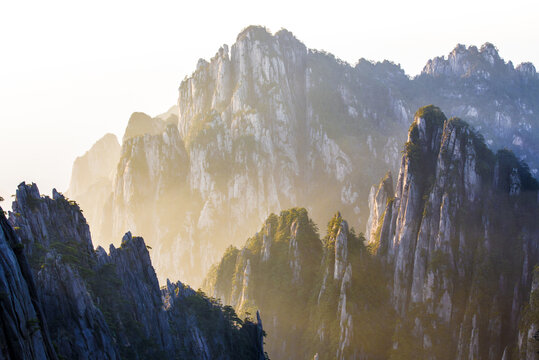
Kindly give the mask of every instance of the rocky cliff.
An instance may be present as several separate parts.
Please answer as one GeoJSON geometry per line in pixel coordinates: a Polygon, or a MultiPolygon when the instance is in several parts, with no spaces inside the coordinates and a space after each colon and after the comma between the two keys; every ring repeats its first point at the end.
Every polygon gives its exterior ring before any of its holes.
{"type": "Polygon", "coordinates": [[[231,246],[225,253],[221,261],[211,269],[204,283],[204,287],[210,294],[235,307],[241,314],[252,313],[259,308],[265,319],[265,324],[268,334],[266,347],[271,358],[286,359],[311,359],[316,355],[320,359],[342,359],[357,358],[380,359],[387,358],[391,344],[391,335],[394,315],[390,305],[390,297],[387,288],[389,278],[382,271],[382,262],[371,254],[365,245],[363,236],[355,233],[340,214],[336,214],[328,224],[328,235],[321,240],[317,227],[303,208],[294,208],[269,217],[256,235],[248,240],[241,251],[231,246]]]}
{"type": "Polygon", "coordinates": [[[535,265],[529,301],[525,306],[521,318],[519,326],[518,349],[518,355],[521,359],[532,360],[539,358],[539,276],[539,268],[535,265]]]}
{"type": "Polygon", "coordinates": [[[4,211],[0,207],[0,333],[0,359],[4,360],[19,359],[24,360],[37,359],[42,360],[57,359],[49,334],[44,314],[39,301],[36,287],[26,258],[23,251],[24,246],[20,241],[4,215],[4,211]]]}
{"type": "Polygon", "coordinates": [[[523,63],[515,67],[511,61],[506,62],[499,55],[495,46],[487,42],[481,47],[459,45],[446,57],[437,57],[429,61],[420,75],[413,80],[418,92],[417,107],[429,104],[437,104],[447,113],[463,119],[483,134],[486,143],[491,149],[508,148],[515,152],[519,159],[524,159],[529,165],[533,174],[536,175],[539,162],[537,140],[539,85],[539,77],[533,63],[523,63]]]}
{"type": "Polygon", "coordinates": [[[399,66],[388,61],[374,63],[361,59],[354,67],[325,52],[309,49],[285,29],[271,35],[265,28],[252,26],[241,32],[232,46],[222,46],[212,59],[199,61],[194,72],[180,84],[177,109],[155,118],[139,113],[134,113],[127,127],[115,178],[110,185],[114,193],[100,204],[81,203],[86,212],[103,214],[99,220],[90,219],[92,230],[102,245],[118,239],[128,230],[142,234],[154,249],[154,262],[160,279],[181,277],[196,285],[200,284],[201,276],[231,243],[237,246],[272,212],[295,206],[306,207],[316,222],[323,223],[338,209],[356,227],[365,229],[369,213],[367,203],[370,187],[389,169],[398,172],[401,144],[405,141],[409,120],[416,108],[431,103],[439,104],[451,114],[463,118],[482,132],[489,147],[508,147],[530,164],[533,174],[539,164],[539,149],[536,145],[539,81],[535,68],[528,63],[516,67],[500,58],[495,47],[487,43],[480,49],[458,45],[448,56],[431,59],[420,76],[409,78],[399,66]],[[175,124],[176,130],[165,124],[175,124]]]}
{"type": "MultiPolygon", "coordinates": [[[[410,129],[395,191],[385,195],[392,200],[387,202],[377,231],[370,243],[387,265],[386,269],[392,274],[392,304],[402,321],[396,327],[393,350],[403,358],[419,355],[432,358],[484,359],[516,358],[518,320],[522,315],[522,308],[530,292],[533,267],[539,262],[537,217],[538,213],[537,192],[539,185],[531,175],[527,166],[506,149],[493,154],[486,146],[481,135],[460,119],[454,118],[447,120],[439,108],[429,106],[419,110],[410,129]]],[[[378,213],[379,204],[374,204],[372,210],[378,213]]]]}
{"type": "Polygon", "coordinates": [[[535,220],[539,214],[538,196],[539,184],[531,175],[527,165],[508,150],[490,151],[479,133],[459,118],[447,119],[438,107],[428,106],[418,110],[409,131],[395,188],[389,172],[371,192],[370,240],[358,235],[338,213],[329,223],[324,238],[320,239],[317,228],[303,209],[293,209],[269,217],[260,231],[246,242],[242,249],[229,248],[219,264],[211,269],[203,286],[209,293],[247,313],[258,307],[267,319],[269,355],[279,358],[330,359],[517,359],[536,356],[534,338],[538,326],[535,281],[532,287],[533,269],[539,262],[539,229],[535,220]],[[278,292],[278,297],[265,296],[278,292]]]}
{"type": "Polygon", "coordinates": [[[35,184],[29,185],[22,183],[18,188],[8,223],[4,221],[2,228],[16,243],[2,251],[9,258],[11,247],[20,252],[22,259],[3,272],[7,274],[7,299],[19,297],[22,305],[14,309],[16,315],[6,312],[6,325],[12,324],[14,315],[20,322],[28,318],[22,334],[12,333],[19,328],[4,328],[9,339],[4,342],[7,349],[18,347],[31,354],[25,357],[12,356],[7,358],[44,358],[95,359],[151,359],[167,357],[177,358],[224,359],[264,359],[262,321],[241,320],[231,308],[224,308],[220,303],[179,283],[175,289],[169,284],[168,291],[161,290],[150,259],[149,250],[142,238],[126,233],[118,249],[111,245],[108,254],[101,246],[94,250],[88,226],[77,204],[53,190],[53,198],[41,196],[35,184]],[[26,257],[26,283],[27,293],[19,293],[22,281],[15,270],[24,268],[26,257]],[[55,347],[47,355],[47,341],[55,347]],[[37,287],[29,282],[35,280],[37,287]]]}
{"type": "Polygon", "coordinates": [[[62,356],[68,358],[78,358],[85,354],[88,359],[115,359],[119,356],[113,345],[112,335],[102,313],[94,303],[87,283],[93,276],[95,257],[88,226],[77,205],[69,202],[60,194],[53,190],[53,198],[41,197],[35,184],[29,185],[21,184],[17,190],[10,217],[10,222],[20,237],[33,271],[33,275],[37,284],[40,302],[46,314],[52,339],[62,356]]]}

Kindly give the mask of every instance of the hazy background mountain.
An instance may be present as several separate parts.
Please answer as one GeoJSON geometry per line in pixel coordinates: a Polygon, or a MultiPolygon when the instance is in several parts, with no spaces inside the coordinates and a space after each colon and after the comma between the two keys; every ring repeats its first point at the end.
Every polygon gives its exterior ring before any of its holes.
{"type": "MultiPolygon", "coordinates": [[[[400,155],[399,145],[404,141],[413,109],[428,103],[442,104],[448,114],[462,117],[483,133],[487,144],[493,148],[508,147],[530,164],[532,173],[536,173],[539,160],[536,138],[539,91],[539,78],[532,64],[526,63],[516,67],[500,58],[495,47],[487,43],[480,48],[458,45],[447,57],[430,60],[421,75],[410,79],[400,67],[390,62],[372,63],[362,59],[353,67],[330,54],[308,49],[287,30],[271,34],[264,28],[252,26],[244,30],[231,48],[224,45],[210,61],[200,60],[194,73],[180,84],[178,106],[156,119],[138,112],[132,115],[126,129],[114,178],[106,187],[111,193],[93,191],[91,202],[84,199],[85,188],[78,184],[79,170],[75,167],[68,195],[81,203],[98,243],[107,243],[129,230],[142,235],[155,250],[153,256],[159,277],[182,277],[197,287],[205,272],[230,243],[239,245],[272,212],[294,206],[306,207],[316,223],[322,223],[338,209],[359,232],[367,228],[369,188],[388,170],[396,172],[400,155]]],[[[116,160],[115,153],[96,148],[85,156],[116,160]]],[[[109,160],[98,173],[106,173],[109,160]]]]}
{"type": "Polygon", "coordinates": [[[427,6],[423,0],[350,3],[345,0],[334,0],[331,5],[302,1],[276,0],[262,11],[250,1],[240,0],[179,3],[171,0],[154,3],[139,2],[126,4],[96,0],[91,8],[83,3],[70,3],[64,0],[54,0],[46,4],[36,0],[25,3],[9,2],[3,7],[0,31],[12,35],[0,39],[5,56],[0,58],[0,135],[5,149],[17,149],[17,156],[7,156],[4,160],[5,169],[0,177],[0,195],[8,199],[21,181],[36,182],[44,192],[50,193],[52,188],[67,189],[73,159],[81,155],[105,133],[112,133],[121,139],[129,115],[136,110],[155,116],[176,102],[178,85],[184,77],[192,72],[198,58],[211,58],[220,44],[232,44],[240,30],[250,24],[263,24],[276,31],[282,28],[293,30],[295,35],[311,48],[329,51],[350,63],[355,63],[360,56],[369,59],[389,59],[401,64],[409,75],[418,75],[428,59],[435,55],[446,54],[456,43],[479,44],[490,41],[497,45],[504,57],[518,63],[525,61],[539,62],[539,49],[531,44],[536,43],[539,26],[535,19],[539,4],[529,0],[513,0],[512,7],[500,2],[454,0],[451,6],[427,6]],[[460,26],[439,26],[454,23],[457,18],[460,26]]]}

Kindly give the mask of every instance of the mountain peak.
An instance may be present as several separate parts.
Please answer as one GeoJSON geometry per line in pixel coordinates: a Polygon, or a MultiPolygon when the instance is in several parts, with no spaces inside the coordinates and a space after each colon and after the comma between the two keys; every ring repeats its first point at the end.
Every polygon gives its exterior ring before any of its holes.
{"type": "Polygon", "coordinates": [[[445,115],[438,106],[428,105],[417,110],[414,116],[414,121],[409,130],[408,141],[417,145],[421,145],[425,149],[421,149],[425,152],[429,152],[436,149],[437,136],[440,134],[445,122],[447,119],[445,115]]]}
{"type": "Polygon", "coordinates": [[[449,53],[447,57],[436,57],[428,61],[421,74],[426,74],[434,76],[446,75],[446,76],[469,77],[475,75],[486,78],[490,77],[490,71],[495,67],[513,66],[504,62],[499,55],[498,50],[492,43],[487,42],[482,45],[480,49],[473,45],[467,47],[463,44],[457,44],[453,50],[449,53]]]}
{"type": "Polygon", "coordinates": [[[495,63],[500,61],[501,59],[499,55],[498,50],[492,43],[486,42],[481,46],[480,51],[480,52],[484,59],[488,61],[491,65],[494,65],[495,63]]]}
{"type": "MultiPolygon", "coordinates": [[[[116,136],[113,134],[108,133],[100,139],[83,155],[76,158],[73,165],[72,173],[69,187],[66,193],[69,196],[81,200],[84,204],[84,195],[85,191],[96,184],[101,182],[105,179],[112,179],[120,156],[120,145],[116,136]]],[[[90,194],[90,199],[94,196],[90,194]]]]}
{"type": "MultiPolygon", "coordinates": [[[[293,33],[286,29],[282,28],[273,34],[268,28],[262,26],[256,25],[251,25],[242,30],[238,35],[236,39],[236,43],[240,43],[244,41],[274,43],[272,42],[285,44],[288,43],[297,44],[301,44],[301,46],[304,46],[302,42],[295,37],[293,33]]],[[[226,49],[228,53],[228,46],[226,49]]],[[[220,49],[218,56],[221,51],[220,49]]]]}
{"type": "Polygon", "coordinates": [[[126,130],[123,137],[123,142],[131,138],[147,134],[156,135],[154,134],[162,133],[165,127],[165,122],[159,118],[153,118],[146,114],[142,112],[134,112],[130,117],[126,130]]]}
{"type": "Polygon", "coordinates": [[[241,31],[237,36],[236,41],[238,42],[244,39],[257,40],[262,40],[271,38],[273,36],[269,30],[265,27],[260,25],[250,25],[241,31]]]}
{"type": "Polygon", "coordinates": [[[530,62],[526,62],[519,64],[516,68],[516,70],[520,72],[523,76],[532,78],[537,77],[537,72],[535,66],[530,62]]]}

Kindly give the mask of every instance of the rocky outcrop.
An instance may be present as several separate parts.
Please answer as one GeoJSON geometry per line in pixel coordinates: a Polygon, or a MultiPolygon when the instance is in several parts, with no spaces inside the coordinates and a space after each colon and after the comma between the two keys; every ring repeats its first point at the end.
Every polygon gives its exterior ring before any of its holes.
{"type": "Polygon", "coordinates": [[[124,134],[122,142],[124,142],[134,137],[141,136],[146,134],[153,135],[161,134],[165,130],[166,124],[166,120],[170,118],[173,121],[177,121],[176,115],[172,114],[170,111],[162,115],[162,117],[167,116],[167,118],[165,119],[159,117],[153,118],[144,113],[138,112],[133,113],[130,117],[129,121],[124,134]]]}
{"type": "Polygon", "coordinates": [[[378,186],[372,186],[369,196],[369,204],[370,214],[367,223],[366,233],[367,241],[376,245],[377,247],[379,240],[381,222],[379,221],[383,216],[388,202],[393,200],[393,192],[394,190],[392,176],[391,172],[388,172],[384,178],[378,186]]]}
{"type": "Polygon", "coordinates": [[[395,65],[353,67],[336,60],[332,55],[308,49],[289,32],[284,30],[273,35],[261,27],[249,27],[239,35],[235,45],[222,47],[210,61],[200,60],[193,74],[182,82],[178,99],[179,119],[177,125],[186,157],[176,158],[177,150],[173,144],[168,145],[156,124],[163,121],[139,114],[132,115],[142,124],[134,129],[134,119],[130,120],[124,141],[109,211],[102,211],[111,228],[92,222],[92,232],[112,242],[128,230],[144,235],[154,249],[154,262],[160,277],[180,277],[195,285],[200,283],[201,277],[230,243],[235,244],[255,231],[257,226],[272,212],[298,205],[307,206],[315,219],[325,220],[338,208],[355,223],[366,220],[368,212],[362,200],[368,193],[368,187],[390,167],[395,167],[398,157],[397,136],[385,134],[386,125],[395,118],[404,123],[409,113],[402,101],[393,98],[391,89],[407,79],[403,72],[395,65]],[[363,68],[370,73],[364,77],[384,76],[395,84],[388,89],[363,79],[363,68]],[[366,105],[373,91],[377,91],[376,104],[366,105]],[[370,168],[370,172],[360,171],[362,166],[370,168]],[[174,199],[163,205],[165,197],[174,199]],[[150,176],[141,176],[150,169],[150,176]],[[249,214],[249,221],[244,221],[245,214],[249,214]]]}
{"type": "MultiPolygon", "coordinates": [[[[261,322],[245,321],[239,319],[232,308],[223,309],[222,305],[200,293],[192,291],[182,295],[182,301],[176,301],[179,289],[166,296],[161,292],[145,241],[126,232],[118,249],[111,245],[108,255],[101,246],[94,251],[88,226],[77,204],[53,190],[53,198],[40,196],[37,186],[22,183],[18,189],[7,229],[23,241],[17,247],[29,260],[27,277],[37,283],[34,297],[25,300],[34,306],[17,310],[29,312],[20,318],[36,315],[28,321],[30,333],[12,334],[9,328],[7,334],[12,337],[5,346],[11,350],[16,339],[27,347],[24,351],[36,351],[35,358],[56,358],[56,354],[63,358],[86,359],[151,359],[175,356],[182,353],[182,358],[197,358],[201,354],[209,354],[207,358],[231,359],[242,353],[239,359],[264,358],[261,322]],[[39,355],[39,346],[49,334],[55,348],[50,355],[39,355]],[[43,322],[39,316],[39,307],[43,308],[43,322]],[[44,324],[48,324],[48,332],[40,333],[40,329],[45,329],[44,324]]],[[[20,285],[16,280],[8,279],[8,286],[20,285]]],[[[8,315],[5,324],[10,324],[8,315]]]]}
{"type": "Polygon", "coordinates": [[[26,360],[37,359],[42,360],[57,359],[49,334],[45,317],[39,302],[37,292],[28,263],[23,251],[24,246],[17,237],[14,231],[7,221],[2,209],[0,208],[0,336],[0,359],[5,360],[17,359],[26,360]]]}
{"type": "Polygon", "coordinates": [[[422,72],[423,73],[434,77],[443,76],[466,77],[478,76],[488,78],[492,70],[505,69],[510,70],[514,69],[512,64],[507,64],[501,59],[495,46],[490,43],[486,43],[479,49],[474,46],[467,47],[459,43],[452,52],[448,55],[447,59],[443,57],[437,57],[428,61],[422,72]]]}
{"type": "Polygon", "coordinates": [[[53,199],[40,196],[37,186],[33,184],[28,186],[23,183],[17,188],[16,199],[12,206],[13,210],[10,214],[10,221],[20,237],[33,270],[33,276],[37,284],[39,301],[47,317],[53,342],[60,349],[59,353],[65,358],[114,359],[119,358],[112,339],[112,334],[101,312],[94,303],[87,283],[95,261],[93,247],[88,226],[77,205],[69,202],[59,193],[53,190],[53,199]]]}
{"type": "Polygon", "coordinates": [[[531,175],[528,166],[508,150],[490,151],[479,133],[459,118],[447,119],[439,107],[427,106],[417,111],[404,147],[396,188],[391,189],[391,179],[387,175],[373,193],[371,221],[378,224],[370,243],[351,228],[338,212],[328,224],[326,236],[321,240],[315,227],[302,209],[293,209],[269,217],[260,231],[246,242],[241,250],[230,248],[220,263],[211,270],[205,283],[207,290],[232,305],[239,305],[238,294],[249,294],[249,307],[240,308],[239,312],[259,308],[267,317],[269,355],[281,358],[311,359],[318,354],[319,358],[360,359],[499,359],[522,358],[533,353],[533,337],[536,331],[535,290],[532,286],[533,269],[539,262],[538,226],[535,220],[539,214],[538,197],[539,183],[531,175]],[[250,263],[249,282],[242,281],[246,263],[250,263]],[[265,295],[279,292],[279,297],[270,299],[265,295]],[[301,326],[302,339],[294,337],[301,326]],[[277,340],[271,334],[281,334],[277,340]]]}
{"type": "Polygon", "coordinates": [[[194,285],[200,284],[201,276],[232,242],[236,247],[272,212],[295,206],[306,206],[315,221],[321,224],[339,209],[353,226],[365,229],[368,239],[379,228],[368,221],[368,199],[370,187],[389,169],[398,174],[400,144],[406,140],[406,130],[414,110],[426,104],[437,103],[453,115],[464,119],[481,131],[491,148],[508,147],[529,163],[533,174],[539,166],[539,144],[535,139],[538,113],[539,78],[532,64],[522,64],[516,68],[502,59],[493,45],[487,43],[480,48],[458,45],[447,58],[441,57],[429,61],[421,75],[410,79],[399,66],[388,61],[374,63],[361,59],[354,67],[326,53],[309,49],[285,29],[271,35],[265,28],[251,26],[241,32],[232,47],[222,46],[211,60],[199,60],[194,72],[179,85],[178,107],[156,118],[136,112],[129,121],[111,197],[100,205],[86,211],[103,213],[101,221],[91,219],[92,232],[104,240],[100,244],[119,239],[128,229],[143,235],[154,249],[154,261],[159,277],[184,278],[194,285]],[[177,157],[176,141],[167,146],[163,133],[171,135],[165,124],[174,122],[176,109],[178,114],[177,126],[186,156],[177,157]],[[162,144],[158,146],[150,145],[149,140],[162,144]],[[149,170],[152,176],[139,177],[149,170]]]}
{"type": "Polygon", "coordinates": [[[204,287],[212,295],[220,298],[227,304],[236,307],[241,314],[252,313],[258,308],[266,319],[265,327],[268,331],[267,348],[269,357],[287,359],[311,359],[316,356],[323,358],[346,359],[359,357],[373,359],[387,357],[392,329],[391,310],[387,288],[387,281],[380,268],[381,262],[369,254],[363,243],[364,238],[355,234],[340,214],[336,214],[328,225],[328,235],[320,240],[316,226],[309,218],[305,209],[294,208],[269,217],[260,231],[247,241],[243,249],[229,248],[220,263],[213,267],[205,281],[204,287]],[[249,294],[246,302],[244,294],[249,294]],[[280,296],[267,296],[276,293],[280,296]]]}
{"type": "MultiPolygon", "coordinates": [[[[117,249],[111,244],[108,256],[101,247],[97,251],[98,257],[97,261],[101,269],[107,268],[114,269],[116,274],[116,281],[119,286],[116,290],[118,294],[122,294],[123,306],[110,310],[111,313],[121,313],[121,321],[114,326],[123,329],[118,332],[128,335],[131,331],[132,336],[126,336],[124,346],[128,347],[133,342],[130,338],[137,337],[150,340],[150,345],[156,349],[153,356],[163,351],[172,351],[174,347],[170,338],[171,330],[168,321],[167,313],[162,310],[163,304],[161,297],[161,293],[155,272],[152,266],[148,250],[144,241],[141,237],[133,237],[129,231],[122,239],[121,247],[117,249]]],[[[145,351],[150,355],[146,347],[145,351]]]]}
{"type": "Polygon", "coordinates": [[[518,355],[520,359],[535,360],[539,358],[539,268],[535,267],[534,269],[531,289],[529,298],[529,302],[524,308],[519,326],[518,347],[518,355]]]}
{"type": "Polygon", "coordinates": [[[113,194],[110,199],[110,210],[109,227],[98,229],[104,238],[109,238],[113,233],[118,239],[127,231],[145,235],[149,245],[153,248],[153,262],[160,265],[163,274],[185,274],[185,268],[201,267],[200,262],[209,261],[201,255],[208,257],[213,254],[201,253],[194,243],[193,232],[196,227],[196,220],[192,214],[201,208],[201,202],[196,194],[189,189],[188,176],[189,158],[177,128],[169,124],[163,132],[155,135],[147,134],[143,136],[133,137],[123,143],[113,194]]]}
{"type": "Polygon", "coordinates": [[[175,344],[185,344],[185,348],[192,348],[191,352],[179,353],[180,358],[194,358],[204,360],[250,359],[263,360],[267,358],[264,351],[264,331],[262,327],[262,321],[258,312],[254,321],[248,320],[242,321],[230,306],[224,306],[223,311],[217,312],[213,309],[222,307],[216,300],[205,297],[202,293],[193,290],[180,282],[173,284],[167,281],[167,285],[162,291],[163,296],[166,300],[167,308],[171,315],[170,320],[172,327],[180,330],[174,333],[172,340],[175,344]],[[242,339],[247,344],[253,344],[253,346],[246,346],[240,342],[230,341],[225,337],[214,334],[227,333],[242,339]],[[204,324],[207,320],[208,313],[212,313],[212,331],[202,331],[204,324]],[[201,310],[197,313],[192,310],[194,299],[201,310]],[[195,339],[194,345],[188,343],[191,338],[195,339]]]}
{"type": "Polygon", "coordinates": [[[452,115],[463,119],[483,134],[487,144],[491,149],[506,148],[511,149],[520,159],[524,159],[529,163],[533,174],[537,174],[538,162],[538,149],[532,136],[536,130],[538,110],[537,106],[538,78],[535,67],[529,63],[520,64],[515,68],[511,61],[507,62],[500,57],[494,45],[487,43],[480,47],[459,45],[446,57],[439,57],[429,60],[422,73],[414,81],[420,90],[419,97],[424,103],[416,105],[436,104],[452,115]],[[425,95],[425,91],[430,91],[431,95],[425,95]]]}
{"type": "Polygon", "coordinates": [[[536,239],[539,231],[534,220],[538,213],[537,197],[538,183],[531,176],[526,165],[518,161],[507,149],[494,154],[486,147],[481,136],[460,119],[454,118],[447,120],[438,108],[430,106],[418,111],[409,132],[393,202],[388,203],[382,220],[378,253],[393,274],[392,289],[393,307],[404,321],[395,329],[394,350],[399,353],[410,351],[434,358],[444,358],[448,352],[454,358],[462,359],[475,358],[494,359],[499,358],[516,344],[515,331],[521,308],[531,285],[531,270],[539,261],[536,239]],[[515,183],[519,184],[519,192],[515,191],[515,183]]]}

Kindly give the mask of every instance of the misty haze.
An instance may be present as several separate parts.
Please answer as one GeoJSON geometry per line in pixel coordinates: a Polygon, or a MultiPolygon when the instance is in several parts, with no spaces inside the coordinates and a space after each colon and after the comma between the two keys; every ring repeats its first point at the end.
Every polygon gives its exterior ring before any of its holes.
{"type": "MultiPolygon", "coordinates": [[[[236,11],[222,4],[207,4],[216,12],[204,18],[201,5],[107,6],[100,4],[88,9],[66,3],[44,8],[37,4],[27,15],[36,21],[3,41],[10,53],[2,66],[7,72],[0,92],[4,110],[0,122],[6,163],[0,181],[0,359],[252,359],[361,360],[432,359],[539,359],[539,89],[537,28],[530,15],[539,10],[536,4],[512,4],[531,8],[524,13],[489,4],[472,4],[464,17],[478,20],[460,30],[436,29],[425,4],[387,4],[387,19],[381,4],[355,9],[360,25],[340,2],[327,10],[313,5],[311,19],[298,3],[264,13],[239,2],[236,11]],[[51,33],[40,55],[29,62],[18,48],[42,38],[51,33]],[[322,19],[342,13],[342,19],[321,29],[322,19]],[[389,31],[367,32],[385,20],[389,31]],[[492,18],[508,25],[503,37],[492,18]],[[491,20],[482,22],[480,11],[490,8],[491,20]],[[47,22],[38,16],[39,9],[56,21],[47,22]],[[423,17],[431,30],[414,24],[423,17]],[[371,61],[361,51],[382,56],[371,61]],[[244,26],[259,20],[271,25],[244,26]],[[329,44],[325,51],[310,44],[329,44]]],[[[13,4],[5,30],[18,28],[14,21],[25,16],[21,8],[13,4]]],[[[440,13],[440,27],[455,27],[455,8],[440,13]]]]}

